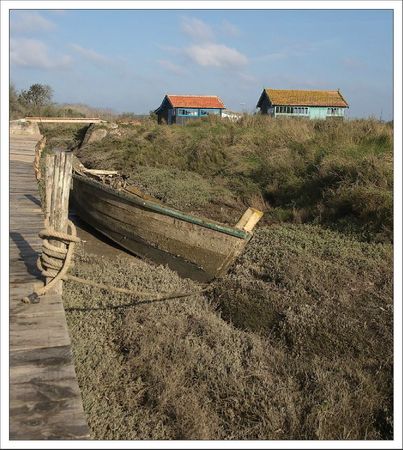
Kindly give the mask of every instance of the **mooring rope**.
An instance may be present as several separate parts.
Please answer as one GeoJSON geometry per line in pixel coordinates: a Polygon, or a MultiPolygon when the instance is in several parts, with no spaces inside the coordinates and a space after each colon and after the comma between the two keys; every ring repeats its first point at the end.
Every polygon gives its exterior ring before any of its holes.
{"type": "MultiPolygon", "coordinates": [[[[68,280],[104,290],[142,297],[153,294],[146,292],[140,292],[132,289],[122,288],[102,283],[97,282],[68,274],[69,269],[72,268],[75,245],[81,241],[77,234],[76,226],[69,220],[67,233],[57,231],[48,226],[43,230],[39,232],[39,237],[43,238],[42,252],[37,261],[37,266],[43,276],[51,279],[48,283],[43,286],[35,287],[33,293],[21,300],[26,303],[38,303],[43,295],[50,290],[60,281],[66,281],[68,280]],[[58,241],[65,246],[61,247],[50,244],[49,239],[58,241]]],[[[167,300],[170,299],[187,297],[207,291],[211,287],[205,287],[198,290],[187,292],[175,292],[155,297],[148,302],[167,300]]],[[[134,304],[129,305],[134,307],[134,304]]]]}

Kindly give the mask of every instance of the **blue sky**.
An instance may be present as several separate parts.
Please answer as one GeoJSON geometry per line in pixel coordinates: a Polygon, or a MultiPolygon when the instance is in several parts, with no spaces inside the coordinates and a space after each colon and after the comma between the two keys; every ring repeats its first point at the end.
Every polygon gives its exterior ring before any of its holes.
{"type": "Polygon", "coordinates": [[[39,10],[19,11],[13,10],[10,19],[10,45],[11,79],[18,89],[25,88],[36,82],[50,84],[54,90],[54,99],[58,102],[83,103],[98,107],[108,107],[120,112],[146,113],[159,106],[164,94],[206,94],[219,95],[229,109],[253,111],[263,87],[283,89],[340,89],[350,105],[349,117],[381,116],[385,119],[392,119],[393,97],[393,12],[384,10],[335,10],[331,11],[309,10],[221,10],[144,10],[73,10],[57,11],[39,10]]]}

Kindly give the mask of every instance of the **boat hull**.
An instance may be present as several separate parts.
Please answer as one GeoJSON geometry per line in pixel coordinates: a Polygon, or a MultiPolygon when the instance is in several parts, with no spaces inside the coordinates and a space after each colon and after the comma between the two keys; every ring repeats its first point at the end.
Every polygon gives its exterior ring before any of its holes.
{"type": "Polygon", "coordinates": [[[251,234],[204,219],[197,218],[158,204],[143,200],[137,196],[124,194],[100,183],[79,175],[74,175],[72,195],[75,210],[80,218],[115,242],[134,254],[168,265],[181,275],[202,281],[207,281],[224,273],[239,255],[250,238],[251,234]],[[225,231],[216,231],[215,227],[225,231]]]}

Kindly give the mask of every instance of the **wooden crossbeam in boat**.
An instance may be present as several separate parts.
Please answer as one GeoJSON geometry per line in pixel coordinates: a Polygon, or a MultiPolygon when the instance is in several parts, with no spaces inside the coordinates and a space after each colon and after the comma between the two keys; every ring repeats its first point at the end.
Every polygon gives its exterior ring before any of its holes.
{"type": "Polygon", "coordinates": [[[236,228],[249,232],[251,232],[263,215],[263,212],[257,209],[249,207],[242,216],[241,218],[235,226],[235,228],[236,228]]]}
{"type": "Polygon", "coordinates": [[[118,171],[105,170],[91,169],[85,168],[84,166],[79,168],[84,172],[88,173],[92,175],[103,175],[110,176],[117,175],[118,173],[118,171]]]}

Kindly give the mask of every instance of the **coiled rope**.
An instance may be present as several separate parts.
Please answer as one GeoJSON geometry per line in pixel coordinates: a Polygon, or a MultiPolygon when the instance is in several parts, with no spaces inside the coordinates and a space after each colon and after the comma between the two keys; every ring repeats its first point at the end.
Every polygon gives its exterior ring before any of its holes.
{"type": "MultiPolygon", "coordinates": [[[[132,296],[141,297],[152,295],[151,293],[137,291],[130,289],[117,287],[110,285],[97,282],[68,274],[69,269],[72,268],[75,245],[82,241],[77,235],[77,231],[75,225],[68,219],[68,233],[56,231],[45,224],[45,229],[39,232],[39,237],[43,238],[42,248],[42,252],[37,261],[37,266],[43,276],[52,280],[46,284],[47,285],[35,287],[33,293],[21,300],[26,303],[38,303],[41,297],[54,287],[60,281],[70,280],[97,288],[130,295],[132,296]],[[49,239],[60,241],[64,246],[58,247],[50,243],[49,239]]],[[[201,289],[190,292],[175,292],[162,296],[158,296],[148,300],[148,302],[187,297],[207,291],[211,288],[208,286],[201,289]]],[[[126,306],[132,306],[136,303],[133,303],[126,306]]]]}

